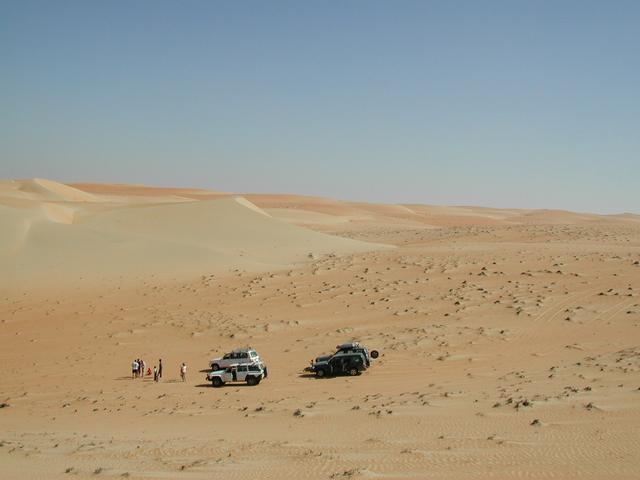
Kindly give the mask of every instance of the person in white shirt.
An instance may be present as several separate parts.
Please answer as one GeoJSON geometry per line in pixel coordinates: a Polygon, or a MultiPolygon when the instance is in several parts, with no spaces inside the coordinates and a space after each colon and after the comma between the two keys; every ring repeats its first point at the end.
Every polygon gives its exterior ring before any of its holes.
{"type": "Polygon", "coordinates": [[[132,363],[132,379],[136,378],[137,374],[138,376],[139,364],[137,360],[136,360],[135,359],[132,363]]]}
{"type": "Polygon", "coordinates": [[[185,363],[183,362],[180,368],[180,373],[182,381],[184,382],[186,381],[186,377],[187,367],[185,363]]]}

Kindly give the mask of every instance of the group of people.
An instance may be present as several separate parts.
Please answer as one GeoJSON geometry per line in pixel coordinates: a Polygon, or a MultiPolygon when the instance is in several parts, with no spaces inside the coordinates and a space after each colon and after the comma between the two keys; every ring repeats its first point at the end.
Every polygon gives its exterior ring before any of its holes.
{"type": "MultiPolygon", "coordinates": [[[[143,360],[138,358],[132,362],[132,379],[139,378],[144,378],[145,374],[148,376],[152,375],[151,367],[147,367],[147,363],[143,360]]],[[[153,367],[153,377],[155,382],[158,382],[162,377],[162,369],[163,371],[162,359],[158,359],[158,364],[153,367]]],[[[183,366],[185,366],[185,376],[186,374],[186,366],[183,362],[183,366]]]]}

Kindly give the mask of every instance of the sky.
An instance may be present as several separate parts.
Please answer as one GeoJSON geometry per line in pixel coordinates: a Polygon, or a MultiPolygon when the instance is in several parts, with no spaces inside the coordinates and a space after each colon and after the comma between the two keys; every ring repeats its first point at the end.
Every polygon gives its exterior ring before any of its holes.
{"type": "Polygon", "coordinates": [[[359,201],[563,209],[607,213],[640,211],[640,2],[634,1],[273,1],[55,1],[0,1],[0,178],[46,178],[66,182],[88,181],[200,187],[237,192],[299,193],[359,201]]]}

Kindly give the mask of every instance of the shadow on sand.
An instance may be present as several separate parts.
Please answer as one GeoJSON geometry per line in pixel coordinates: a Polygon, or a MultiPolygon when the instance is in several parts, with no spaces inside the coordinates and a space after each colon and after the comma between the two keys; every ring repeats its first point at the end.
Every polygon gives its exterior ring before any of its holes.
{"type": "Polygon", "coordinates": [[[145,376],[144,378],[136,377],[138,378],[133,378],[130,376],[123,376],[121,377],[117,377],[113,379],[116,380],[120,381],[125,380],[131,380],[131,381],[135,380],[140,381],[140,380],[145,381],[153,380],[153,377],[151,376],[145,376]]]}

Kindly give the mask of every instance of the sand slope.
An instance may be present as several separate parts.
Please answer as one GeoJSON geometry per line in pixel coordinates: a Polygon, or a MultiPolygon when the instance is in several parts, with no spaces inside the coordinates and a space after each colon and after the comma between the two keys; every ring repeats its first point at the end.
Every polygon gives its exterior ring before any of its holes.
{"type": "Polygon", "coordinates": [[[84,202],[92,202],[99,201],[99,197],[78,189],[57,182],[44,179],[32,179],[30,180],[18,180],[0,181],[0,194],[3,197],[10,197],[40,201],[61,201],[84,202]]]}

